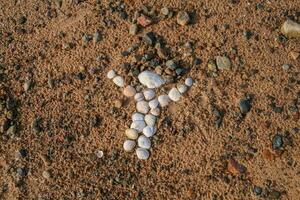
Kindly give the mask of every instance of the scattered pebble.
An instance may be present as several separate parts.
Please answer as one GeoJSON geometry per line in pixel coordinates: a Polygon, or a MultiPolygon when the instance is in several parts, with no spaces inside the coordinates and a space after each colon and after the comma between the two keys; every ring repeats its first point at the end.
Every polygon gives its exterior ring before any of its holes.
{"type": "Polygon", "coordinates": [[[182,26],[183,26],[187,25],[190,21],[190,18],[187,12],[183,11],[180,11],[177,15],[177,23],[182,26]]]}
{"type": "Polygon", "coordinates": [[[168,94],[169,98],[173,101],[179,101],[181,96],[180,92],[175,88],[172,88],[169,92],[168,94]]]}
{"type": "Polygon", "coordinates": [[[101,36],[99,32],[97,30],[93,35],[93,41],[94,43],[98,43],[101,39],[101,36]]]}
{"type": "Polygon", "coordinates": [[[219,70],[230,70],[231,68],[231,63],[230,59],[226,56],[217,56],[216,59],[216,63],[219,70]]]}
{"type": "Polygon", "coordinates": [[[115,71],[114,70],[110,70],[107,74],[107,78],[112,79],[116,77],[117,75],[115,71]]]}
{"type": "Polygon", "coordinates": [[[290,66],[289,64],[284,64],[283,66],[282,64],[282,69],[286,71],[289,70],[290,66]]]}
{"type": "Polygon", "coordinates": [[[300,53],[295,51],[291,51],[290,54],[293,60],[296,60],[300,57],[300,53]]]}
{"type": "Polygon", "coordinates": [[[27,169],[25,168],[17,168],[17,174],[22,177],[28,176],[27,175],[27,169]]]}
{"type": "Polygon", "coordinates": [[[152,24],[152,20],[148,17],[144,15],[141,15],[141,16],[137,18],[137,21],[141,26],[146,27],[152,24]]]}
{"type": "Polygon", "coordinates": [[[278,134],[277,134],[273,137],[272,142],[272,148],[275,150],[280,149],[283,145],[283,139],[282,135],[278,134]]]}
{"type": "Polygon", "coordinates": [[[97,150],[96,149],[95,154],[98,158],[102,158],[104,155],[103,151],[99,150],[97,150]]]}
{"type": "Polygon", "coordinates": [[[156,37],[154,33],[152,32],[148,32],[144,34],[143,39],[144,42],[149,45],[154,45],[156,41],[156,37]]]}
{"type": "Polygon", "coordinates": [[[130,85],[129,85],[125,87],[123,92],[125,96],[129,97],[133,97],[136,93],[136,91],[134,87],[130,85]]]}
{"type": "Polygon", "coordinates": [[[46,171],[43,171],[42,175],[46,180],[47,178],[47,180],[51,178],[51,174],[49,170],[45,170],[46,171]]]}
{"type": "Polygon", "coordinates": [[[145,121],[139,120],[141,121],[133,121],[130,127],[131,129],[135,129],[138,133],[141,133],[143,130],[145,126],[146,128],[146,124],[145,121]]]}
{"type": "Polygon", "coordinates": [[[189,79],[188,77],[185,81],[185,85],[188,85],[186,86],[191,87],[193,84],[193,79],[189,77],[189,79]]]}
{"type": "Polygon", "coordinates": [[[120,87],[124,87],[125,83],[124,84],[124,80],[121,76],[117,76],[113,78],[113,82],[118,86],[120,87]]]}
{"type": "Polygon", "coordinates": [[[254,186],[253,190],[254,194],[258,196],[261,195],[262,191],[262,188],[258,186],[254,186]]]}
{"type": "Polygon", "coordinates": [[[285,21],[281,28],[281,31],[286,37],[291,38],[300,38],[300,24],[297,23],[289,19],[285,21]]]}
{"type": "Polygon", "coordinates": [[[160,95],[158,98],[159,103],[161,107],[163,107],[167,106],[170,102],[171,101],[168,95],[160,95]]]}
{"type": "Polygon", "coordinates": [[[160,11],[161,14],[165,16],[168,16],[170,11],[169,12],[169,8],[165,7],[163,7],[160,11]]]}
{"type": "Polygon", "coordinates": [[[123,147],[126,152],[134,151],[132,150],[135,148],[136,144],[136,142],[132,140],[125,140],[123,144],[123,147]]]}
{"type": "Polygon", "coordinates": [[[228,162],[227,168],[229,172],[235,175],[238,175],[246,172],[247,168],[246,170],[246,167],[239,163],[235,160],[234,159],[230,159],[228,162]]]}
{"type": "Polygon", "coordinates": [[[217,70],[217,66],[214,60],[209,60],[208,63],[208,69],[211,71],[216,72],[217,70]]]}
{"type": "Polygon", "coordinates": [[[136,152],[138,159],[143,160],[147,160],[149,158],[150,154],[148,150],[143,148],[138,148],[137,147],[136,152]]]}
{"type": "Polygon", "coordinates": [[[121,108],[123,104],[123,102],[121,100],[117,99],[114,101],[114,106],[117,108],[121,108]]]}
{"type": "Polygon", "coordinates": [[[128,139],[135,140],[138,138],[138,132],[134,129],[126,129],[125,134],[126,135],[128,139]]]}
{"type": "Polygon", "coordinates": [[[145,114],[145,119],[144,119],[147,125],[150,126],[154,126],[156,121],[156,116],[155,116],[151,114],[147,114],[146,116],[145,114]]]}
{"type": "Polygon", "coordinates": [[[245,114],[250,111],[251,107],[250,101],[247,99],[241,99],[239,103],[239,105],[241,113],[245,114]]]}
{"type": "Polygon", "coordinates": [[[138,77],[140,83],[146,86],[151,89],[160,87],[160,86],[164,84],[165,82],[161,76],[153,72],[147,71],[143,71],[145,72],[140,73],[138,77]]]}
{"type": "Polygon", "coordinates": [[[131,24],[129,28],[129,34],[132,35],[136,35],[138,31],[138,27],[137,24],[131,24]]]}
{"type": "Polygon", "coordinates": [[[157,129],[153,126],[146,126],[143,130],[143,134],[147,137],[151,137],[155,134],[156,130],[157,129]]]}
{"type": "Polygon", "coordinates": [[[138,103],[137,101],[136,107],[137,111],[144,114],[147,114],[150,109],[148,102],[144,101],[139,101],[138,103]]]}
{"type": "Polygon", "coordinates": [[[138,141],[138,145],[140,148],[149,149],[150,149],[151,145],[151,142],[149,138],[143,135],[141,135],[140,137],[139,135],[138,141]]]}

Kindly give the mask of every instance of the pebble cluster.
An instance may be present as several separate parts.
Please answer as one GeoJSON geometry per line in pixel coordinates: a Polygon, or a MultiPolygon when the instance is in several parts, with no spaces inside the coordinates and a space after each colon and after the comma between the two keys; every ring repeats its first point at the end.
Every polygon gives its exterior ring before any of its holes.
{"type": "Polygon", "coordinates": [[[163,94],[157,95],[155,89],[160,87],[165,84],[165,80],[158,74],[154,72],[150,71],[144,71],[139,74],[138,77],[139,82],[146,88],[138,92],[138,89],[130,85],[125,86],[125,82],[123,77],[119,76],[114,70],[110,70],[107,74],[107,78],[111,79],[117,86],[123,88],[123,94],[127,97],[133,97],[136,102],[136,111],[132,115],[132,122],[130,128],[124,131],[127,138],[123,143],[123,147],[126,152],[131,152],[135,150],[137,157],[142,160],[145,160],[149,158],[150,154],[149,150],[151,149],[151,142],[150,138],[156,134],[157,130],[156,123],[161,111],[161,107],[166,107],[171,101],[178,102],[182,96],[193,84],[193,78],[187,78],[184,84],[178,84],[177,87],[173,87],[167,94],[163,94]]]}

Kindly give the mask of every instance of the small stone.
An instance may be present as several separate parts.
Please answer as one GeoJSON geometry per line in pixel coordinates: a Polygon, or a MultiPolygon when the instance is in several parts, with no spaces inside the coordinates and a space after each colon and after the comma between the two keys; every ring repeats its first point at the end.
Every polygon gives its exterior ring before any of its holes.
{"type": "Polygon", "coordinates": [[[133,86],[129,85],[125,87],[123,93],[126,97],[132,97],[136,94],[136,90],[133,86]]]}
{"type": "Polygon", "coordinates": [[[21,24],[25,24],[27,22],[27,18],[24,16],[22,16],[18,19],[18,23],[21,24]]]}
{"type": "Polygon", "coordinates": [[[14,125],[11,126],[7,129],[6,134],[10,136],[14,136],[15,135],[17,131],[17,127],[14,125]]]}
{"type": "Polygon", "coordinates": [[[110,70],[107,74],[107,78],[112,79],[116,77],[117,75],[115,71],[114,70],[110,70]]]}
{"type": "Polygon", "coordinates": [[[144,91],[143,94],[146,100],[148,101],[154,98],[155,96],[155,91],[151,89],[148,89],[144,91]]]}
{"type": "Polygon", "coordinates": [[[27,176],[28,171],[27,170],[26,168],[17,168],[17,172],[19,176],[23,177],[27,176]]]}
{"type": "Polygon", "coordinates": [[[185,80],[185,85],[188,85],[186,86],[191,87],[193,84],[193,79],[189,77],[185,80]]]}
{"type": "Polygon", "coordinates": [[[177,76],[181,76],[185,74],[186,70],[183,68],[180,67],[176,69],[175,72],[177,76]]]}
{"type": "Polygon", "coordinates": [[[284,64],[283,66],[282,64],[282,69],[286,71],[289,70],[290,66],[289,64],[284,64]]]}
{"type": "Polygon", "coordinates": [[[179,84],[177,87],[178,91],[182,94],[186,92],[188,89],[188,87],[187,86],[183,84],[179,84]]]}
{"type": "Polygon", "coordinates": [[[256,195],[258,196],[261,195],[262,191],[262,188],[258,186],[254,186],[253,191],[255,194],[256,195]]]}
{"type": "Polygon", "coordinates": [[[242,99],[241,101],[240,99],[239,105],[241,113],[245,114],[250,111],[251,107],[250,101],[246,99],[242,99]]]}
{"type": "Polygon", "coordinates": [[[143,148],[138,148],[137,147],[136,152],[138,159],[143,160],[147,160],[149,158],[150,154],[148,150],[143,148]]]}
{"type": "Polygon", "coordinates": [[[145,119],[144,119],[147,125],[150,126],[154,126],[156,122],[156,116],[155,116],[151,114],[147,114],[146,116],[145,114],[145,119]]]}
{"type": "Polygon", "coordinates": [[[160,114],[160,110],[157,106],[157,108],[154,108],[150,110],[150,113],[155,116],[159,116],[160,114]]]}
{"type": "Polygon", "coordinates": [[[211,71],[216,72],[217,70],[217,66],[214,60],[209,60],[208,63],[208,69],[211,71]]]}
{"type": "Polygon", "coordinates": [[[124,87],[125,83],[124,84],[124,80],[121,76],[117,76],[113,78],[113,82],[118,86],[120,87],[124,87]]]}
{"type": "Polygon", "coordinates": [[[147,71],[143,71],[143,72],[139,74],[138,78],[140,83],[146,86],[151,89],[160,87],[161,85],[165,84],[165,80],[159,75],[153,72],[147,71]]]}
{"type": "Polygon", "coordinates": [[[149,45],[154,45],[156,41],[156,37],[154,33],[152,32],[148,32],[144,34],[143,39],[144,42],[149,45]]]}
{"type": "Polygon", "coordinates": [[[241,164],[239,164],[236,160],[232,159],[231,158],[228,162],[227,169],[229,172],[235,175],[238,175],[246,172],[247,168],[246,170],[246,167],[241,164]]]}
{"type": "Polygon", "coordinates": [[[93,41],[94,43],[98,43],[101,39],[101,36],[99,32],[97,30],[93,35],[93,41]]]}
{"type": "Polygon", "coordinates": [[[149,138],[143,135],[141,135],[140,137],[139,135],[138,141],[138,145],[140,148],[149,149],[150,149],[151,145],[151,142],[149,138]]]}
{"type": "Polygon", "coordinates": [[[144,116],[145,118],[144,114],[136,112],[132,114],[132,121],[137,121],[144,120],[144,116]]]}
{"type": "Polygon", "coordinates": [[[42,130],[40,126],[41,120],[42,119],[38,117],[34,119],[31,124],[31,127],[34,132],[37,133],[41,132],[42,130]]]}
{"type": "Polygon", "coordinates": [[[230,59],[226,56],[217,56],[216,59],[217,66],[219,70],[224,70],[222,69],[226,70],[230,70],[231,68],[231,63],[230,59]]]}
{"type": "Polygon", "coordinates": [[[190,21],[190,18],[187,12],[181,11],[177,14],[177,23],[182,26],[183,26],[187,25],[190,21]]]}
{"type": "Polygon", "coordinates": [[[138,112],[145,114],[147,114],[150,109],[148,102],[144,101],[139,101],[138,103],[137,101],[136,107],[138,112]]]}
{"type": "Polygon", "coordinates": [[[28,155],[28,151],[25,149],[20,149],[20,150],[16,152],[16,158],[24,158],[28,155]]]}
{"type": "Polygon", "coordinates": [[[269,199],[280,199],[281,195],[281,193],[279,191],[273,190],[271,192],[270,190],[269,196],[268,194],[269,199]]]}
{"type": "Polygon", "coordinates": [[[134,129],[126,129],[125,134],[126,135],[128,139],[135,140],[138,138],[138,132],[134,129]]]}
{"type": "Polygon", "coordinates": [[[26,92],[31,88],[31,84],[32,84],[31,80],[27,80],[24,84],[23,88],[24,86],[24,91],[26,92]]]}
{"type": "Polygon", "coordinates": [[[250,30],[246,30],[245,32],[244,30],[244,36],[247,40],[251,39],[251,38],[253,34],[250,30]]]}
{"type": "Polygon", "coordinates": [[[181,96],[180,92],[175,88],[172,88],[169,92],[168,94],[169,98],[173,101],[179,101],[181,96]]]}
{"type": "Polygon", "coordinates": [[[46,170],[44,171],[43,171],[42,175],[46,180],[47,178],[47,180],[51,178],[51,174],[50,171],[46,170]]]}
{"type": "Polygon", "coordinates": [[[141,16],[137,18],[137,22],[142,26],[145,27],[149,26],[152,22],[152,20],[148,17],[144,15],[141,15],[141,16]]]}
{"type": "Polygon", "coordinates": [[[123,104],[124,103],[120,100],[118,99],[114,101],[114,106],[117,108],[121,108],[123,104]]]}
{"type": "Polygon", "coordinates": [[[123,142],[123,147],[126,152],[134,151],[132,150],[135,148],[136,144],[136,142],[132,140],[125,140],[124,144],[123,142]]]}
{"type": "Polygon", "coordinates": [[[131,129],[135,129],[138,133],[141,133],[143,130],[145,126],[146,128],[146,124],[145,121],[140,120],[138,121],[133,121],[130,127],[131,129]]]}
{"type": "Polygon", "coordinates": [[[160,95],[158,98],[159,103],[161,107],[163,107],[167,106],[170,102],[171,101],[168,95],[160,95]]]}
{"type": "Polygon", "coordinates": [[[281,28],[281,31],[286,37],[291,38],[300,38],[300,24],[297,23],[289,19],[286,21],[285,21],[281,28]]]}
{"type": "Polygon", "coordinates": [[[155,134],[156,130],[156,128],[152,126],[146,126],[143,130],[143,134],[147,137],[151,137],[155,134]]]}
{"type": "Polygon", "coordinates": [[[283,145],[283,139],[282,135],[278,134],[277,134],[273,137],[272,142],[272,148],[275,150],[280,149],[283,145]]]}
{"type": "Polygon", "coordinates": [[[131,24],[129,28],[129,34],[132,35],[136,35],[138,31],[138,27],[137,24],[131,24]]]}
{"type": "Polygon", "coordinates": [[[104,155],[103,151],[99,150],[97,150],[94,152],[97,157],[98,158],[102,158],[104,155]]]}
{"type": "Polygon", "coordinates": [[[171,69],[174,70],[178,67],[177,63],[173,60],[169,60],[166,62],[166,66],[171,69]]]}
{"type": "Polygon", "coordinates": [[[134,97],[135,101],[139,102],[140,101],[144,100],[144,96],[143,93],[136,93],[134,97]]]}
{"type": "Polygon", "coordinates": [[[161,14],[165,16],[168,16],[170,11],[169,12],[169,8],[165,7],[163,7],[160,11],[161,14]]]}
{"type": "Polygon", "coordinates": [[[291,54],[292,59],[297,60],[299,58],[300,54],[299,52],[293,51],[291,53],[290,51],[290,56],[291,54]]]}
{"type": "Polygon", "coordinates": [[[159,103],[157,98],[154,99],[150,101],[149,102],[149,107],[152,109],[154,109],[158,107],[159,103]]]}

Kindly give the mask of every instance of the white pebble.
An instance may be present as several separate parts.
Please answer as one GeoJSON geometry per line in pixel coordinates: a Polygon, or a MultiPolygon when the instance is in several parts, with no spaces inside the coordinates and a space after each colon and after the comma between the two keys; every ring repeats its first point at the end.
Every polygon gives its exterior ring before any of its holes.
{"type": "Polygon", "coordinates": [[[139,78],[140,83],[148,87],[149,88],[154,89],[152,88],[157,88],[164,84],[165,82],[165,80],[159,75],[153,72],[148,71],[144,71],[138,75],[138,80],[139,78]]]}
{"type": "Polygon", "coordinates": [[[168,97],[169,95],[169,98],[173,101],[179,101],[181,96],[180,92],[175,88],[172,88],[169,92],[168,97]]]}
{"type": "Polygon", "coordinates": [[[145,120],[146,124],[150,126],[154,126],[156,122],[156,116],[152,115],[153,114],[149,114],[145,115],[145,120]]]}
{"type": "Polygon", "coordinates": [[[123,91],[123,94],[128,97],[131,97],[135,95],[136,93],[136,91],[134,87],[130,85],[129,85],[125,87],[123,91]]]}
{"type": "Polygon", "coordinates": [[[143,160],[147,160],[149,158],[150,154],[148,150],[146,149],[141,148],[137,148],[136,151],[136,152],[138,159],[143,160]]]}
{"type": "Polygon", "coordinates": [[[145,121],[139,120],[141,121],[133,121],[130,127],[130,128],[134,129],[139,133],[141,133],[142,132],[144,127],[146,127],[146,125],[145,121]]]}
{"type": "Polygon", "coordinates": [[[123,147],[125,151],[129,152],[133,150],[136,144],[136,142],[132,140],[125,140],[124,144],[123,142],[123,147]]]}
{"type": "Polygon", "coordinates": [[[137,121],[144,120],[144,114],[136,112],[132,114],[132,121],[137,121]]]}
{"type": "Polygon", "coordinates": [[[129,139],[130,139],[134,140],[138,138],[138,132],[134,129],[126,129],[125,134],[128,138],[129,139]]]}
{"type": "Polygon", "coordinates": [[[155,91],[151,89],[148,89],[144,91],[143,94],[145,98],[147,101],[153,99],[155,96],[155,91]]]}
{"type": "Polygon", "coordinates": [[[170,101],[170,99],[168,95],[160,95],[158,98],[159,103],[161,107],[164,107],[168,105],[170,101]]]}
{"type": "Polygon", "coordinates": [[[150,149],[151,146],[151,142],[149,138],[143,135],[141,135],[140,137],[139,135],[138,142],[138,146],[145,149],[150,149]]]}
{"type": "Polygon", "coordinates": [[[151,137],[155,134],[156,130],[156,128],[152,126],[146,126],[143,130],[143,134],[147,137],[151,137]]]}
{"type": "Polygon", "coordinates": [[[113,82],[118,86],[120,87],[124,87],[124,83],[125,85],[124,80],[121,76],[117,76],[113,78],[113,82]]]}
{"type": "Polygon", "coordinates": [[[116,73],[114,70],[110,70],[107,74],[107,78],[111,79],[115,78],[117,74],[116,73]]]}
{"type": "Polygon", "coordinates": [[[149,107],[152,109],[157,108],[159,104],[158,99],[156,98],[150,101],[149,102],[149,107]]]}
{"type": "Polygon", "coordinates": [[[193,84],[193,79],[189,77],[185,80],[185,84],[189,87],[191,87],[193,84]]]}
{"type": "Polygon", "coordinates": [[[134,97],[135,101],[138,101],[136,102],[144,100],[144,95],[141,93],[136,93],[134,97]]]}
{"type": "Polygon", "coordinates": [[[138,103],[137,101],[136,107],[137,111],[141,113],[147,114],[150,108],[149,109],[149,105],[148,102],[144,101],[139,101],[138,103]]]}
{"type": "Polygon", "coordinates": [[[158,108],[154,108],[150,110],[150,113],[155,116],[159,116],[160,114],[160,108],[156,107],[158,108]]]}
{"type": "Polygon", "coordinates": [[[181,84],[177,86],[178,91],[182,94],[185,93],[188,89],[188,87],[186,85],[182,84],[181,84]]]}

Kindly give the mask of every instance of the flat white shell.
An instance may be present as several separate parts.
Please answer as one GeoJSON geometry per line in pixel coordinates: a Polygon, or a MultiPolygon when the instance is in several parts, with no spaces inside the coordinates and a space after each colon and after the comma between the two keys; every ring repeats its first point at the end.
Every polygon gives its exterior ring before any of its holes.
{"type": "Polygon", "coordinates": [[[178,91],[182,94],[186,92],[188,89],[187,85],[181,84],[177,86],[178,91]]]}
{"type": "Polygon", "coordinates": [[[148,71],[144,71],[138,75],[139,82],[144,85],[151,89],[160,87],[162,85],[165,83],[165,80],[159,75],[153,72],[148,71]]]}
{"type": "Polygon", "coordinates": [[[138,148],[137,147],[136,152],[138,159],[143,160],[147,160],[149,158],[150,154],[148,150],[143,148],[138,148]]]}
{"type": "Polygon", "coordinates": [[[132,121],[137,121],[144,120],[144,114],[136,112],[132,114],[132,121]]]}
{"type": "Polygon", "coordinates": [[[185,80],[185,84],[189,87],[191,87],[193,84],[193,79],[189,77],[185,80]]]}
{"type": "Polygon", "coordinates": [[[144,95],[141,93],[136,93],[134,97],[135,101],[138,101],[136,102],[144,100],[144,95]]]}
{"type": "Polygon", "coordinates": [[[169,92],[168,97],[169,95],[169,98],[173,101],[179,101],[181,96],[180,92],[175,88],[172,88],[169,92]]]}
{"type": "Polygon", "coordinates": [[[124,144],[123,142],[123,147],[125,151],[129,152],[133,150],[136,144],[136,142],[132,140],[125,140],[124,144]]]}
{"type": "Polygon", "coordinates": [[[136,107],[137,111],[141,113],[147,114],[150,109],[149,106],[148,102],[144,101],[139,101],[138,103],[137,101],[136,107]]]}
{"type": "Polygon", "coordinates": [[[121,76],[117,76],[113,78],[113,82],[118,86],[120,87],[124,87],[124,83],[125,85],[124,80],[121,76]]]}
{"type": "Polygon", "coordinates": [[[125,134],[126,135],[128,139],[130,139],[134,140],[138,138],[138,132],[134,129],[126,129],[125,134]]]}
{"type": "Polygon", "coordinates": [[[155,116],[151,114],[147,114],[146,116],[145,114],[145,120],[146,124],[150,126],[154,126],[156,121],[156,116],[155,116]]]}
{"type": "Polygon", "coordinates": [[[110,70],[107,74],[107,78],[112,79],[115,77],[116,77],[117,74],[116,73],[114,70],[110,70]]]}
{"type": "Polygon", "coordinates": [[[146,100],[150,100],[154,98],[155,96],[155,91],[151,89],[148,89],[144,91],[143,94],[146,100]]]}
{"type": "Polygon", "coordinates": [[[145,149],[150,149],[151,145],[151,142],[149,138],[143,135],[141,135],[138,139],[138,146],[145,149]]]}
{"type": "Polygon", "coordinates": [[[140,121],[142,120],[138,121],[133,121],[130,127],[131,128],[137,130],[138,133],[142,132],[144,127],[146,126],[146,125],[145,121],[140,121]]]}
{"type": "Polygon", "coordinates": [[[146,126],[143,130],[143,134],[147,137],[151,137],[155,134],[156,130],[156,128],[152,126],[146,126]]]}
{"type": "Polygon", "coordinates": [[[151,109],[150,112],[151,114],[155,116],[159,116],[160,114],[160,108],[156,107],[158,108],[151,109]]]}
{"type": "Polygon", "coordinates": [[[149,107],[152,109],[157,108],[159,104],[158,99],[156,98],[150,101],[149,102],[149,107]]]}
{"type": "Polygon", "coordinates": [[[164,107],[168,105],[170,101],[170,99],[168,95],[160,95],[158,98],[159,103],[161,107],[164,107]]]}

